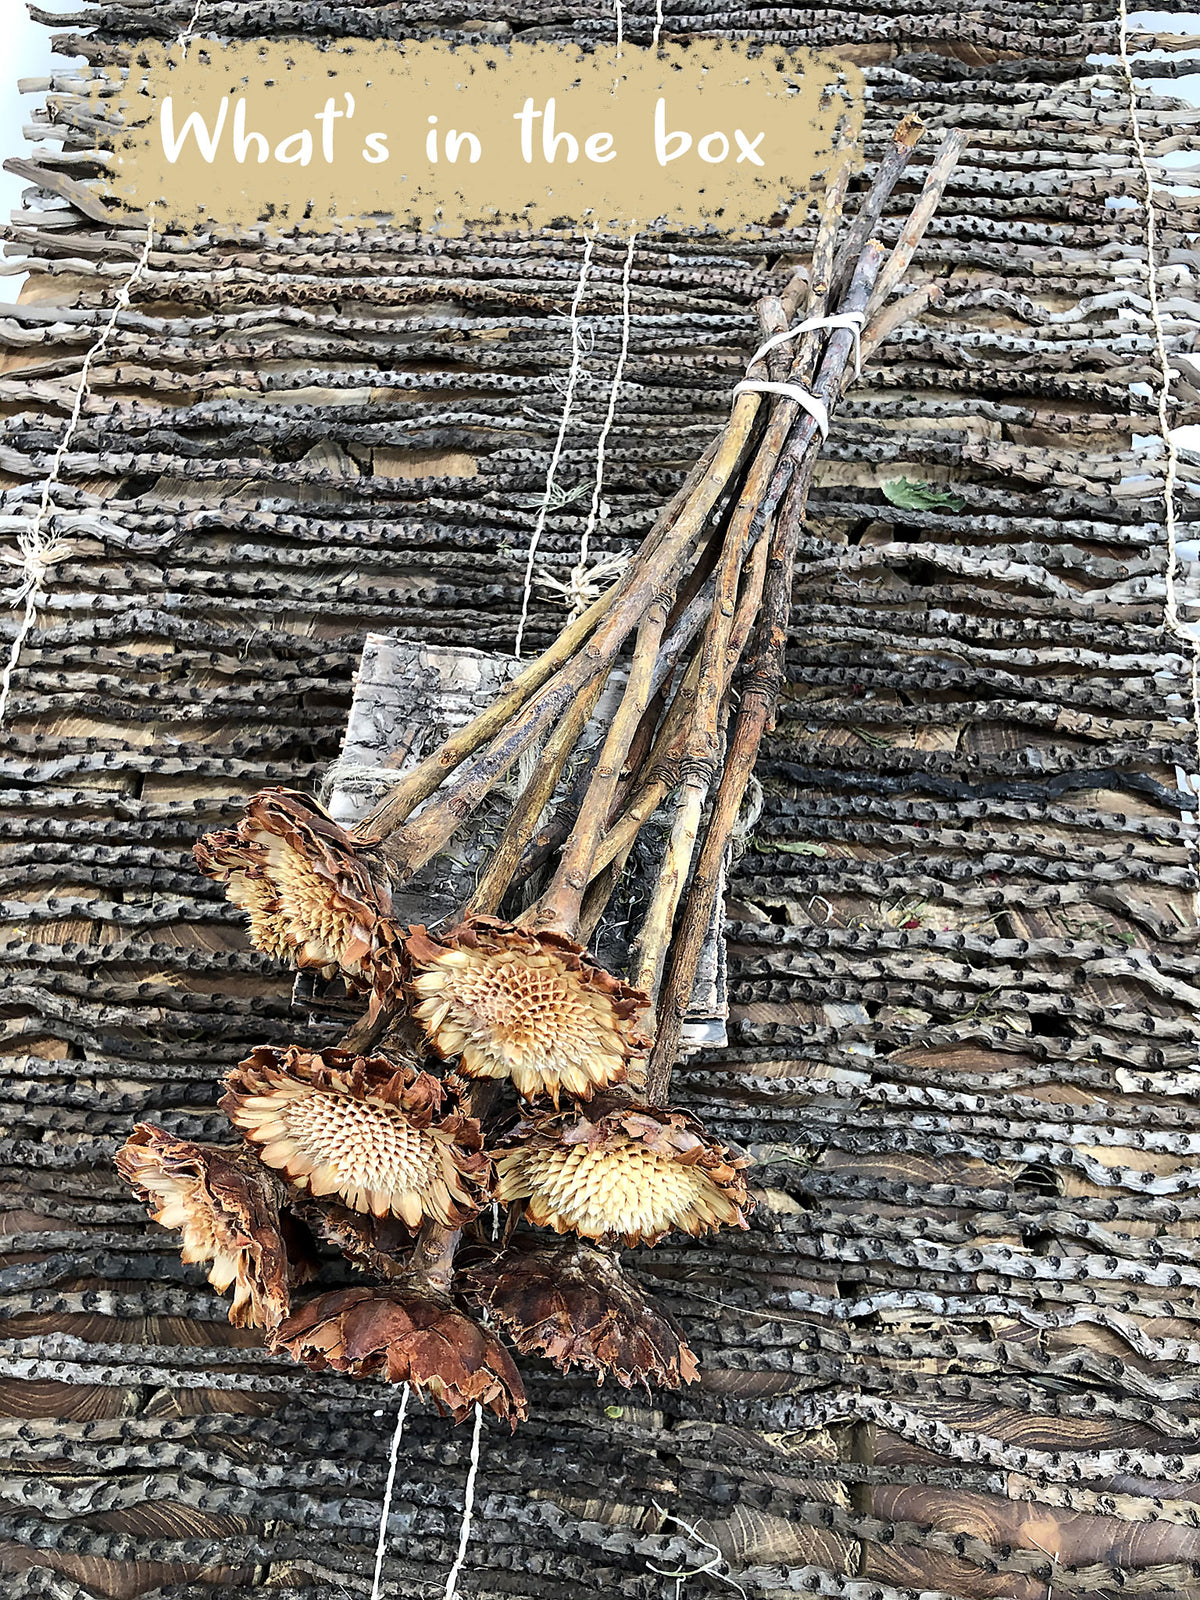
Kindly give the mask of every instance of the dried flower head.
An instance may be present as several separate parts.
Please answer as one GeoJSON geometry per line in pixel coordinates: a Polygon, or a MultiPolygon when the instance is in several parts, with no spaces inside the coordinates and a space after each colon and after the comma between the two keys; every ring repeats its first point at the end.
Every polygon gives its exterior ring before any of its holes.
{"type": "Polygon", "coordinates": [[[229,1319],[234,1325],[273,1328],[289,1311],[289,1284],[308,1277],[312,1264],[300,1258],[290,1264],[280,1214],[278,1182],[247,1151],[202,1145],[175,1138],[154,1124],[139,1123],[115,1158],[116,1167],[162,1226],[182,1230],[184,1262],[210,1262],[209,1281],[220,1293],[234,1286],[229,1319]]]}
{"type": "Polygon", "coordinates": [[[407,1382],[427,1394],[458,1423],[468,1417],[478,1403],[514,1425],[528,1414],[524,1388],[514,1362],[494,1335],[444,1298],[391,1286],[378,1288],[358,1287],[321,1294],[298,1308],[277,1330],[271,1342],[317,1372],[332,1369],[357,1377],[383,1376],[393,1383],[407,1382]]]}
{"type": "Polygon", "coordinates": [[[365,1058],[330,1049],[322,1054],[260,1047],[227,1076],[228,1091],[220,1103],[236,1127],[259,1147],[260,1159],[315,1196],[335,1195],[353,1210],[380,1216],[394,1215],[414,1229],[427,1217],[456,1228],[478,1212],[488,1194],[490,1171],[479,1124],[459,1111],[451,1089],[427,1072],[381,1057],[365,1058]]]}
{"type": "Polygon", "coordinates": [[[598,1384],[610,1373],[626,1388],[638,1381],[675,1389],[698,1378],[698,1362],[673,1319],[624,1272],[612,1255],[575,1239],[553,1240],[518,1233],[501,1255],[467,1269],[461,1279],[464,1288],[504,1330],[521,1354],[544,1354],[564,1373],[575,1365],[596,1373],[598,1384]]]}
{"type": "Polygon", "coordinates": [[[560,1089],[584,1099],[600,1088],[625,1079],[632,1062],[641,1063],[650,1044],[637,1025],[648,1004],[645,995],[600,968],[573,941],[556,934],[535,935],[489,918],[477,917],[436,940],[422,927],[413,928],[406,944],[414,969],[412,985],[418,1000],[414,1013],[433,1047],[445,1058],[460,1057],[461,1070],[471,1077],[510,1078],[519,1093],[528,1098],[548,1093],[557,1104],[560,1089]]]}
{"type": "Polygon", "coordinates": [[[237,828],[208,834],[193,847],[201,871],[225,885],[229,901],[249,914],[251,942],[260,950],[300,968],[331,976],[339,970],[358,988],[381,988],[400,984],[399,928],[392,919],[391,895],[385,872],[353,838],[307,797],[286,789],[264,790],[251,799],[237,828]]]}
{"type": "Polygon", "coordinates": [[[525,1214],[532,1223],[599,1240],[653,1245],[673,1228],[694,1235],[726,1225],[746,1227],[747,1188],[741,1171],[748,1163],[708,1137],[700,1123],[683,1112],[609,1102],[597,1104],[590,1116],[578,1110],[532,1117],[516,1128],[497,1155],[497,1198],[504,1202],[525,1201],[525,1214]]]}

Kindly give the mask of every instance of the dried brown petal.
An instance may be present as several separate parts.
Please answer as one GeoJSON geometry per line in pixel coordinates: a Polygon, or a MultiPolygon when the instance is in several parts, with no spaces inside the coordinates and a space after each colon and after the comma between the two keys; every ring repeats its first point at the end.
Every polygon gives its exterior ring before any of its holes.
{"type": "Polygon", "coordinates": [[[331,1049],[320,1055],[293,1047],[283,1051],[261,1046],[227,1076],[228,1091],[220,1103],[236,1127],[259,1147],[261,1160],[316,1197],[335,1195],[353,1210],[381,1217],[393,1215],[414,1229],[427,1217],[456,1228],[476,1214],[488,1196],[491,1172],[479,1124],[459,1111],[451,1090],[430,1074],[383,1057],[366,1058],[331,1049]]]}
{"type": "Polygon", "coordinates": [[[208,1146],[177,1139],[153,1124],[139,1123],[115,1159],[118,1169],[149,1208],[156,1222],[183,1233],[182,1259],[186,1262],[210,1262],[209,1281],[219,1292],[233,1286],[234,1294],[228,1317],[233,1325],[272,1328],[289,1312],[289,1284],[305,1280],[315,1264],[299,1257],[290,1262],[281,1225],[278,1184],[247,1151],[208,1146]]]}
{"type": "Polygon", "coordinates": [[[708,1137],[700,1123],[679,1110],[599,1104],[594,1119],[577,1110],[532,1116],[516,1128],[495,1156],[497,1171],[496,1197],[503,1202],[524,1201],[524,1213],[531,1223],[603,1241],[653,1245],[673,1228],[695,1235],[726,1225],[744,1227],[748,1198],[742,1170],[748,1163],[708,1137]]]}
{"type": "Polygon", "coordinates": [[[626,1388],[638,1382],[674,1388],[697,1379],[697,1361],[674,1320],[624,1272],[612,1255],[574,1239],[553,1241],[518,1234],[501,1255],[471,1267],[462,1276],[462,1285],[501,1326],[521,1354],[544,1354],[564,1373],[576,1364],[597,1374],[598,1384],[610,1373],[626,1388]]]}
{"type": "Polygon", "coordinates": [[[264,790],[251,799],[237,828],[208,834],[193,847],[201,871],[225,885],[229,900],[249,914],[251,943],[276,958],[329,977],[340,970],[355,987],[385,992],[398,988],[401,980],[400,930],[392,918],[391,895],[383,865],[307,797],[285,789],[264,790]]]}
{"type": "Polygon", "coordinates": [[[493,1334],[445,1299],[393,1287],[356,1287],[319,1295],[298,1308],[277,1330],[271,1342],[317,1372],[331,1369],[357,1377],[385,1377],[393,1383],[409,1382],[460,1423],[479,1404],[513,1425],[528,1414],[524,1388],[513,1360],[493,1334]]]}
{"type": "Polygon", "coordinates": [[[410,1254],[415,1235],[401,1220],[393,1215],[377,1217],[355,1211],[328,1196],[307,1200],[297,1195],[293,1208],[315,1237],[338,1249],[348,1260],[379,1278],[393,1279],[407,1274],[410,1254]]]}
{"type": "Polygon", "coordinates": [[[411,982],[417,1001],[414,1011],[434,1049],[445,1058],[459,1057],[462,1072],[473,1077],[510,1078],[519,1093],[528,1098],[549,1094],[556,1103],[561,1089],[581,1098],[626,1077],[632,1064],[642,1064],[650,1042],[637,1025],[647,1006],[647,997],[599,967],[573,942],[557,934],[534,935],[490,918],[474,918],[436,939],[420,926],[411,930],[406,947],[415,972],[411,982]]]}

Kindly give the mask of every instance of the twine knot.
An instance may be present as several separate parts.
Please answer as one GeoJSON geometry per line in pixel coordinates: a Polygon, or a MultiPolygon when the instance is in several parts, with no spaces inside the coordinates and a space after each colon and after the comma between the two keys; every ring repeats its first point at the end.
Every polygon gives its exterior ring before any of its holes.
{"type": "Polygon", "coordinates": [[[590,567],[581,561],[571,571],[567,579],[563,580],[544,570],[538,572],[534,581],[541,587],[561,597],[564,604],[570,607],[569,620],[577,619],[623,573],[631,557],[629,552],[621,552],[602,558],[590,567]]]}
{"type": "Polygon", "coordinates": [[[0,561],[20,569],[20,576],[15,586],[4,591],[4,600],[14,608],[23,604],[43,590],[51,567],[73,555],[77,548],[74,542],[61,538],[43,542],[40,532],[40,518],[31,519],[29,531],[19,536],[16,553],[0,550],[0,561]]]}

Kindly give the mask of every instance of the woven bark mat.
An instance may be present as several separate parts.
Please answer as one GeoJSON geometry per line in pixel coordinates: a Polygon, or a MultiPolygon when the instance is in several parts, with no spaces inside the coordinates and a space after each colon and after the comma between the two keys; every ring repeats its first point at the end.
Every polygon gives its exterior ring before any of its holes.
{"type": "MultiPolygon", "coordinates": [[[[1163,352],[1175,369],[1171,421],[1196,422],[1194,196],[1158,190],[1160,353],[1148,316],[1144,193],[1112,3],[723,9],[666,1],[665,37],[716,32],[845,50],[868,76],[867,161],[905,110],[973,139],[915,265],[945,290],[938,307],[893,337],[839,414],[814,491],[800,557],[786,702],[759,769],[765,807],[730,882],[730,1046],[691,1058],[678,1098],[757,1157],[751,1233],[640,1253],[635,1268],[687,1326],[703,1382],[654,1399],[530,1369],[531,1420],[512,1437],[486,1427],[462,1594],[483,1597],[928,1594],[999,1599],[1200,1593],[1200,1083],[1191,660],[1165,625],[1162,459],[1146,447],[1163,352]]],[[[191,864],[189,846],[266,783],[312,786],[339,749],[365,634],[504,650],[516,634],[527,545],[561,410],[578,239],[438,241],[381,231],[344,238],[157,237],[91,369],[88,397],[56,467],[82,368],[146,242],[97,199],[78,69],[65,63],[9,251],[32,275],[0,322],[0,529],[13,552],[53,470],[52,550],[12,679],[0,820],[8,965],[0,1080],[0,1573],[12,1596],[332,1599],[369,1593],[396,1394],[306,1375],[260,1351],[120,1184],[109,1158],[138,1116],[192,1137],[220,1137],[214,1082],[255,1044],[331,1036],[290,1006],[291,978],[248,950],[239,918],[191,864]]],[[[627,374],[608,448],[598,555],[631,548],[713,432],[755,339],[751,303],[810,242],[806,229],[733,245],[691,235],[641,241],[633,265],[627,374]]],[[[303,35],[613,38],[611,6],[524,0],[484,26],[434,0],[398,4],[101,2],[52,18],[66,51],[107,63],[149,37],[303,35]]],[[[384,1593],[440,1594],[457,1545],[469,1438],[414,1404],[402,1448],[384,1593]]],[[[573,567],[619,342],[623,244],[600,239],[584,304],[585,369],[540,564],[561,580],[573,567]]],[[[1170,96],[1183,41],[1135,36],[1147,159],[1195,149],[1196,116],[1170,96]]],[[[1180,545],[1200,537],[1187,458],[1176,493],[1180,545]]],[[[527,641],[547,643],[564,612],[538,588],[527,641]]],[[[625,5],[625,38],[649,41],[654,8],[625,5]]]]}

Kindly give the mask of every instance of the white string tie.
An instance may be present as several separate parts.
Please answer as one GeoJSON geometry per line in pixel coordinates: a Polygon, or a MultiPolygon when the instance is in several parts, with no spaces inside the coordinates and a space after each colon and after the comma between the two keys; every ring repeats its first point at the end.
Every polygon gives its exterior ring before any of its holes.
{"type": "Polygon", "coordinates": [[[833,329],[845,328],[850,330],[853,338],[855,371],[856,378],[861,376],[861,331],[866,318],[863,311],[851,311],[829,315],[810,318],[767,339],[756,351],[748,364],[748,371],[771,350],[807,332],[827,328],[833,329]]]}
{"type": "Polygon", "coordinates": [[[827,407],[821,399],[798,384],[747,379],[738,384],[733,391],[734,397],[747,393],[765,393],[778,395],[792,400],[813,418],[824,440],[828,437],[830,423],[827,407]]]}
{"type": "Polygon", "coordinates": [[[544,571],[537,573],[534,581],[546,589],[561,595],[570,608],[569,621],[579,617],[623,570],[628,558],[628,552],[604,555],[589,565],[590,539],[608,510],[603,498],[607,443],[615,422],[628,354],[631,330],[631,277],[637,240],[636,224],[631,224],[632,229],[627,246],[622,273],[622,309],[620,346],[609,393],[605,416],[598,436],[595,475],[588,515],[581,536],[577,563],[565,582],[544,571]]]}
{"type": "Polygon", "coordinates": [[[181,49],[182,56],[185,60],[190,43],[198,29],[201,13],[207,0],[195,0],[193,12],[183,32],[178,36],[176,43],[181,49]]]}
{"type": "MultiPolygon", "coordinates": [[[[854,344],[855,376],[861,376],[861,331],[866,316],[860,310],[807,319],[792,327],[771,337],[759,346],[748,364],[750,370],[771,350],[810,331],[842,328],[851,330],[854,344]]],[[[747,393],[768,393],[791,399],[813,418],[824,441],[828,436],[830,423],[827,406],[819,397],[799,384],[787,381],[778,382],[748,378],[741,381],[732,392],[734,397],[747,393]]]]}
{"type": "MultiPolygon", "coordinates": [[[[670,1569],[657,1566],[647,1560],[647,1569],[654,1574],[675,1580],[675,1600],[683,1600],[684,1587],[693,1577],[710,1576],[736,1590],[746,1600],[746,1590],[726,1572],[719,1569],[729,1566],[719,1547],[700,1533],[695,1525],[665,1511],[657,1502],[652,1502],[654,1508],[663,1518],[665,1522],[672,1522],[683,1530],[710,1554],[708,1560],[691,1568],[681,1567],[670,1569]]],[[[703,1552],[694,1552],[698,1557],[703,1552]]]]}
{"type": "MultiPolygon", "coordinates": [[[[68,420],[43,484],[38,507],[17,540],[18,557],[0,552],[1,560],[21,568],[19,582],[2,596],[13,609],[24,608],[0,676],[0,727],[5,721],[14,675],[25,645],[34,628],[50,567],[75,553],[74,544],[60,538],[46,539],[46,527],[57,509],[52,500],[70,447],[79,426],[89,390],[91,367],[105,351],[121,316],[130,306],[133,289],[147,269],[154,236],[153,205],[147,217],[146,238],[131,271],[118,290],[115,302],[98,336],[83,358],[68,420]]],[[[185,59],[207,0],[195,0],[191,16],[175,42],[185,59]]]]}

